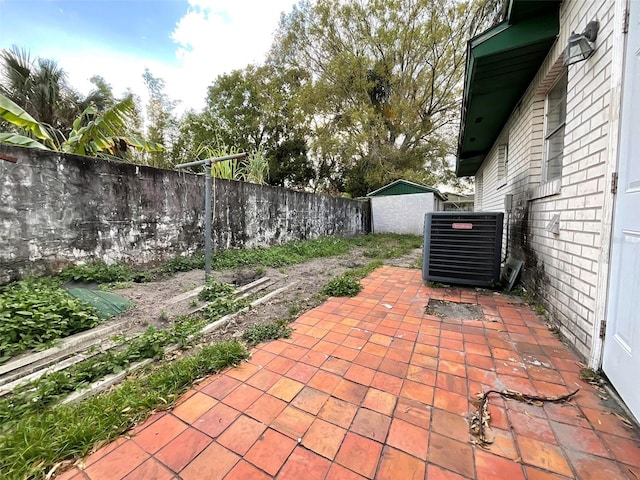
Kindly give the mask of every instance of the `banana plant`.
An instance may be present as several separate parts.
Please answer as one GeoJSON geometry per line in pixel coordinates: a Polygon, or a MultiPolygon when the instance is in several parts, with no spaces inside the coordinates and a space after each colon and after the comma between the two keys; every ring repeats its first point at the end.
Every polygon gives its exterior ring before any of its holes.
{"type": "Polygon", "coordinates": [[[19,106],[5,96],[0,93],[0,118],[20,128],[35,139],[27,136],[8,132],[0,133],[0,143],[4,143],[32,148],[49,149],[56,146],[54,140],[49,134],[45,126],[41,124],[19,106]],[[36,139],[41,140],[46,143],[38,142],[36,139]]]}
{"type": "Polygon", "coordinates": [[[112,156],[131,147],[149,152],[163,151],[162,145],[153,142],[149,142],[137,136],[120,134],[125,130],[130,115],[134,110],[135,106],[131,96],[126,97],[99,115],[93,106],[89,106],[74,120],[72,130],[66,139],[58,130],[52,134],[49,127],[37,121],[19,106],[0,93],[0,118],[24,131],[25,135],[10,132],[0,133],[0,143],[8,144],[31,148],[36,148],[90,156],[112,156]],[[61,142],[55,141],[58,137],[62,138],[61,142]]]}

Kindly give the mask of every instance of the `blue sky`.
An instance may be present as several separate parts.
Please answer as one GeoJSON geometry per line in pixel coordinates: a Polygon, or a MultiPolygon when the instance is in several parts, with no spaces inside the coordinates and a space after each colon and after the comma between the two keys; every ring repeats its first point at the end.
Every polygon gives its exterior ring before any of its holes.
{"type": "Polygon", "coordinates": [[[89,77],[100,74],[113,86],[116,93],[120,94],[128,88],[144,97],[142,74],[146,68],[166,82],[168,95],[181,102],[181,109],[200,109],[206,95],[206,88],[218,75],[244,66],[249,63],[262,61],[271,43],[271,37],[282,11],[289,12],[295,0],[0,0],[0,48],[7,48],[15,44],[30,51],[31,57],[55,58],[68,73],[72,85],[86,93],[90,88],[89,77]]]}

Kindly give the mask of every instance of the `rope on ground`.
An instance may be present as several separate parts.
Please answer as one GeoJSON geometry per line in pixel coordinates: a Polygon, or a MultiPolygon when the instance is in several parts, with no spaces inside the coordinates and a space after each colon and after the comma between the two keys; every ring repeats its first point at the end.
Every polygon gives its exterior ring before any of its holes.
{"type": "Polygon", "coordinates": [[[549,403],[561,403],[567,401],[581,390],[578,389],[566,395],[550,397],[531,395],[512,390],[505,389],[501,391],[495,390],[490,390],[482,394],[478,394],[479,400],[478,411],[471,416],[471,423],[470,427],[471,433],[478,439],[472,442],[484,447],[494,442],[492,439],[488,439],[485,434],[485,429],[489,427],[490,415],[488,408],[488,397],[492,394],[497,394],[505,398],[511,399],[539,406],[546,402],[549,403]]]}

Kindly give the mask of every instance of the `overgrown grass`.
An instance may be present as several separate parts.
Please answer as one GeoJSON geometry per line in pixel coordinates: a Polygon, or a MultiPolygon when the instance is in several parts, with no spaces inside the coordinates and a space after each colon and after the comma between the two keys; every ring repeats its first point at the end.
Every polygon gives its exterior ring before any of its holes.
{"type": "Polygon", "coordinates": [[[0,289],[0,363],[28,349],[46,347],[54,340],[93,327],[99,323],[97,312],[93,307],[71,296],[53,279],[28,279],[10,284],[0,289]]]}
{"type": "Polygon", "coordinates": [[[227,341],[204,347],[194,354],[162,365],[148,375],[128,380],[108,393],[85,401],[76,405],[62,406],[22,416],[10,431],[0,437],[0,469],[5,479],[43,479],[49,469],[59,461],[86,455],[95,444],[115,438],[146,418],[153,410],[169,406],[196,380],[219,371],[229,366],[236,365],[248,357],[248,350],[238,341],[227,341]]]}
{"type": "Polygon", "coordinates": [[[385,234],[371,235],[362,238],[366,240],[364,243],[365,250],[362,254],[366,257],[380,259],[388,259],[400,257],[408,253],[413,249],[422,247],[422,237],[415,235],[385,234]]]}
{"type": "Polygon", "coordinates": [[[247,341],[250,345],[255,345],[263,342],[280,338],[289,338],[293,330],[288,324],[287,320],[280,320],[269,323],[260,323],[254,324],[247,328],[243,333],[243,339],[247,341]]]}

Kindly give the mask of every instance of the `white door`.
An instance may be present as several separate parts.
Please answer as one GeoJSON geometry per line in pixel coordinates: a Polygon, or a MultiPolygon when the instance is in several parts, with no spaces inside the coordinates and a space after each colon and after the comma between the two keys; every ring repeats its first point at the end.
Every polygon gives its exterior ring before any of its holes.
{"type": "Polygon", "coordinates": [[[608,296],[607,325],[604,345],[603,370],[636,418],[640,420],[640,300],[640,137],[637,130],[640,123],[640,3],[631,1],[623,85],[621,128],[618,175],[618,192],[615,205],[610,284],[608,296]]]}

